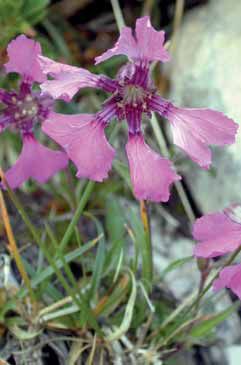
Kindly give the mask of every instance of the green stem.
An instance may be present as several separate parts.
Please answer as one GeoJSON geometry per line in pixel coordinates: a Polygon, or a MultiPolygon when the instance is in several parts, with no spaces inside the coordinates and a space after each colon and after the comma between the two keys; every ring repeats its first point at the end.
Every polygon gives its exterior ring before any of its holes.
{"type": "Polygon", "coordinates": [[[144,3],[142,11],[142,15],[144,16],[145,15],[150,15],[152,11],[152,9],[154,5],[154,0],[145,0],[144,3]]]}
{"type": "Polygon", "coordinates": [[[125,26],[125,23],[120,6],[118,0],[110,0],[113,10],[116,21],[119,31],[125,26]]]}
{"type": "Polygon", "coordinates": [[[60,243],[59,249],[62,251],[64,250],[70,240],[73,233],[82,213],[85,207],[94,188],[95,184],[93,181],[88,181],[88,182],[85,189],[83,194],[79,202],[78,206],[72,219],[60,243]]]}
{"type": "Polygon", "coordinates": [[[37,230],[29,218],[22,204],[15,193],[13,191],[6,183],[5,184],[7,187],[7,191],[10,198],[13,204],[14,204],[22,218],[33,237],[37,244],[40,245],[42,244],[41,239],[39,234],[37,230]]]}
{"type": "Polygon", "coordinates": [[[203,297],[208,291],[211,287],[214,281],[219,275],[222,269],[227,266],[231,264],[241,251],[241,247],[239,247],[229,258],[221,268],[214,276],[211,280],[206,286],[196,299],[192,304],[188,310],[188,312],[189,312],[198,305],[203,297]]]}
{"type": "Polygon", "coordinates": [[[153,276],[153,264],[152,249],[151,234],[150,229],[149,220],[146,203],[145,201],[140,201],[140,205],[141,217],[142,222],[144,231],[144,240],[143,242],[144,244],[141,251],[142,257],[142,266],[143,276],[145,283],[146,288],[149,292],[152,286],[153,276]]]}
{"type": "MultiPolygon", "coordinates": [[[[153,279],[153,265],[152,248],[151,235],[150,230],[149,219],[147,211],[147,207],[145,201],[141,201],[140,204],[141,218],[144,230],[144,238],[142,250],[142,265],[143,277],[148,291],[151,288],[153,279]]],[[[118,0],[111,0],[111,2],[114,14],[119,31],[125,26],[125,22],[123,16],[118,0]]]]}

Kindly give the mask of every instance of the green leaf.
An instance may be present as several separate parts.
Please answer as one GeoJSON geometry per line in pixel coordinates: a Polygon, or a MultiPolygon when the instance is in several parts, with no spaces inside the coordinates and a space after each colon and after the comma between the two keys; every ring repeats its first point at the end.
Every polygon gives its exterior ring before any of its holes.
{"type": "Polygon", "coordinates": [[[163,270],[161,274],[161,278],[163,278],[169,273],[184,265],[192,260],[193,260],[193,256],[186,256],[188,257],[181,258],[173,261],[163,270]]]}
{"type": "Polygon", "coordinates": [[[43,19],[46,15],[47,11],[47,7],[50,2],[49,0],[0,0],[0,15],[1,33],[0,46],[5,47],[10,40],[19,33],[22,33],[29,29],[33,25],[34,25],[43,19]]]}
{"type": "Polygon", "coordinates": [[[190,336],[193,337],[197,338],[198,337],[202,337],[207,335],[218,325],[231,315],[240,306],[240,302],[239,301],[225,310],[216,315],[211,316],[206,320],[204,320],[200,323],[193,327],[190,336]]]}
{"type": "Polygon", "coordinates": [[[105,258],[105,250],[106,252],[105,245],[105,241],[103,238],[100,242],[100,243],[97,250],[96,259],[94,265],[94,271],[92,276],[92,280],[90,292],[90,298],[95,297],[99,288],[100,280],[101,282],[101,277],[103,270],[105,258]]]}
{"type": "Polygon", "coordinates": [[[124,232],[125,234],[125,230],[124,223],[125,225],[124,213],[121,206],[116,198],[116,196],[111,194],[109,198],[107,199],[106,204],[106,227],[108,235],[109,238],[111,242],[119,241],[121,238],[123,241],[124,232]]]}
{"type": "Polygon", "coordinates": [[[127,165],[120,161],[116,160],[115,160],[113,165],[115,170],[116,170],[118,174],[122,177],[131,190],[132,190],[132,187],[130,178],[129,169],[127,165]]]}
{"type": "Polygon", "coordinates": [[[126,232],[125,229],[125,222],[124,213],[121,206],[118,201],[116,196],[111,194],[109,198],[106,201],[106,227],[109,240],[111,242],[111,246],[107,254],[105,262],[105,273],[112,269],[116,270],[116,266],[118,264],[120,257],[123,253],[123,249],[125,245],[124,237],[126,232]]]}
{"type": "MultiPolygon", "coordinates": [[[[90,241],[82,246],[82,247],[78,248],[75,250],[66,255],[65,254],[65,259],[67,263],[68,263],[78,258],[92,248],[96,243],[96,239],[95,239],[91,241],[90,241]]],[[[55,274],[53,267],[49,266],[45,269],[35,277],[32,279],[31,283],[33,288],[35,288],[41,283],[48,278],[55,274]]],[[[58,269],[62,269],[63,268],[63,264],[60,259],[56,261],[56,267],[57,265],[58,269]]],[[[25,290],[20,290],[21,295],[19,296],[21,297],[25,296],[28,292],[25,290]]]]}
{"type": "Polygon", "coordinates": [[[129,291],[130,283],[129,275],[125,274],[119,281],[111,293],[106,299],[100,310],[99,311],[98,306],[97,306],[96,310],[98,314],[101,314],[101,317],[109,317],[112,312],[116,309],[119,308],[120,304],[124,299],[129,291]]]}
{"type": "Polygon", "coordinates": [[[10,331],[14,334],[15,337],[22,341],[31,340],[39,336],[42,332],[42,330],[34,331],[26,331],[22,329],[15,324],[16,325],[10,326],[8,327],[10,331]]]}
{"type": "Polygon", "coordinates": [[[24,15],[27,16],[33,13],[33,12],[37,12],[42,10],[47,7],[50,3],[50,0],[25,0],[23,6],[24,15]]]}
{"type": "Polygon", "coordinates": [[[60,53],[65,57],[65,59],[69,61],[70,63],[72,60],[72,56],[70,52],[67,44],[64,38],[61,34],[58,28],[52,23],[47,19],[45,19],[42,23],[48,33],[53,40],[60,53]]]}
{"type": "Polygon", "coordinates": [[[126,306],[124,316],[121,325],[117,328],[110,334],[107,337],[107,341],[114,341],[120,338],[127,332],[130,327],[133,315],[134,308],[136,300],[137,292],[137,286],[134,274],[130,271],[129,272],[131,277],[132,283],[132,288],[130,296],[126,306]]]}

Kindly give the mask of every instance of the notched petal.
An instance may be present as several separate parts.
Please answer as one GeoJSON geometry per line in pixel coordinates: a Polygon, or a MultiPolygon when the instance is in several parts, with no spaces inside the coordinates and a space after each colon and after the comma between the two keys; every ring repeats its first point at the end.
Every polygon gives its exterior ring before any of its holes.
{"type": "Polygon", "coordinates": [[[194,249],[194,256],[209,258],[223,255],[227,253],[232,252],[238,248],[241,244],[241,225],[235,222],[229,218],[226,214],[222,213],[215,213],[211,214],[208,214],[196,220],[196,221],[193,227],[193,236],[198,242],[194,249]]]}
{"type": "Polygon", "coordinates": [[[20,35],[15,39],[10,42],[7,48],[8,58],[9,56],[9,61],[5,64],[5,68],[7,72],[16,72],[22,75],[25,80],[31,82],[35,81],[40,83],[46,80],[46,77],[42,71],[38,60],[38,56],[41,55],[41,47],[39,42],[33,40],[28,38],[24,35],[20,35]]]}
{"type": "Polygon", "coordinates": [[[95,181],[102,181],[108,177],[108,173],[111,168],[112,162],[115,155],[115,151],[106,138],[104,129],[105,125],[99,121],[97,121],[95,115],[86,114],[72,115],[65,115],[54,113],[52,113],[44,123],[42,128],[44,132],[63,147],[71,160],[73,161],[77,168],[77,177],[82,178],[88,178],[95,181]]]}
{"type": "Polygon", "coordinates": [[[156,153],[146,144],[142,135],[130,136],[126,146],[126,150],[129,162],[131,178],[136,198],[142,200],[148,200],[158,202],[164,202],[168,201],[170,194],[170,186],[175,181],[180,180],[180,176],[176,174],[169,160],[162,157],[156,153]]]}
{"type": "Polygon", "coordinates": [[[39,143],[32,135],[25,135],[23,141],[23,145],[21,153],[18,159],[14,165],[7,171],[5,175],[8,183],[13,190],[18,187],[23,183],[30,178],[34,179],[40,183],[45,183],[46,181],[60,170],[65,168],[68,164],[68,160],[67,156],[64,152],[60,151],[55,151],[48,148],[39,143]]]}

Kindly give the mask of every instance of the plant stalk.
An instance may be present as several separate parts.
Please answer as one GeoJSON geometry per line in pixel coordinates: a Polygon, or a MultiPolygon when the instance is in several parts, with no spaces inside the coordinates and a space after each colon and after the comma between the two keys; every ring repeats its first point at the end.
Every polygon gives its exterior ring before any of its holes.
{"type": "Polygon", "coordinates": [[[152,286],[153,276],[153,265],[152,248],[151,235],[149,218],[148,213],[146,201],[142,200],[140,202],[140,213],[144,231],[145,237],[145,247],[142,248],[142,265],[143,277],[146,285],[149,292],[152,286]]]}
{"type": "Polygon", "coordinates": [[[3,221],[4,225],[7,235],[9,243],[9,250],[15,261],[19,272],[26,288],[28,289],[32,304],[35,303],[35,296],[33,290],[31,286],[31,282],[24,267],[15,239],[10,222],[5,202],[2,191],[0,189],[0,208],[3,221]]]}

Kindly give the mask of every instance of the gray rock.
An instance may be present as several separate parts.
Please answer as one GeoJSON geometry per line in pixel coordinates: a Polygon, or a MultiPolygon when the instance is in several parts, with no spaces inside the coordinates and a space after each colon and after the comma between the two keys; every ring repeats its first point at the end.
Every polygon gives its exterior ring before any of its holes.
{"type": "MultiPolygon", "coordinates": [[[[171,86],[170,99],[180,106],[195,107],[209,107],[223,112],[240,124],[241,120],[241,81],[240,77],[241,63],[241,24],[240,20],[241,8],[241,2],[236,0],[211,0],[208,4],[192,11],[185,17],[177,39],[177,47],[173,57],[171,73],[171,86]]],[[[216,171],[215,176],[201,169],[193,163],[189,164],[185,170],[190,187],[197,201],[204,212],[218,210],[232,202],[241,201],[241,195],[240,191],[241,177],[241,132],[239,132],[236,144],[226,148],[215,148],[213,155],[213,165],[216,171]]]]}
{"type": "Polygon", "coordinates": [[[241,363],[241,346],[237,345],[235,345],[228,347],[226,350],[226,352],[228,356],[229,361],[229,365],[236,365],[241,363]]]}

